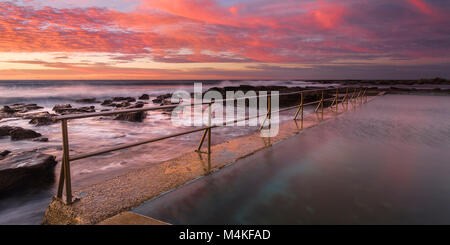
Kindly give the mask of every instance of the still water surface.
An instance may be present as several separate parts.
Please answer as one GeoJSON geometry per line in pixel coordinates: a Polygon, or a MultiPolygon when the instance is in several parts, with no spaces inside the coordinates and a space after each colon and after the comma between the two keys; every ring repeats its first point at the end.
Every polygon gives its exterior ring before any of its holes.
{"type": "Polygon", "coordinates": [[[219,171],[142,205],[133,211],[174,224],[450,224],[450,96],[398,95],[386,95],[362,106],[354,112],[349,112],[279,143],[266,150],[257,153],[219,171]]]}

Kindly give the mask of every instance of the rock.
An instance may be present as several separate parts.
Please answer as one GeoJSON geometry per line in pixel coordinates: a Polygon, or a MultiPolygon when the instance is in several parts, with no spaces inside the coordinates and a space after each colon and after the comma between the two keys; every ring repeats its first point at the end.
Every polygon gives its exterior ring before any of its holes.
{"type": "Polygon", "coordinates": [[[54,178],[53,169],[57,163],[54,156],[46,154],[39,153],[35,151],[28,151],[15,154],[11,154],[0,161],[0,193],[26,184],[35,184],[37,180],[43,180],[41,179],[49,180],[53,176],[54,178]]]}
{"type": "Polygon", "coordinates": [[[101,104],[101,105],[106,106],[107,106],[111,105],[113,101],[111,100],[104,100],[101,104]]]}
{"type": "Polygon", "coordinates": [[[25,104],[21,103],[17,104],[5,105],[1,111],[8,114],[19,113],[25,113],[34,110],[42,109],[44,107],[39,106],[36,104],[25,104]]]}
{"type": "Polygon", "coordinates": [[[84,107],[74,108],[69,104],[58,104],[53,107],[53,110],[58,113],[63,115],[66,114],[87,113],[90,113],[95,112],[95,106],[84,107]]]}
{"type": "Polygon", "coordinates": [[[136,103],[127,107],[126,108],[126,109],[141,108],[145,105],[142,103],[136,103]]]}
{"type": "Polygon", "coordinates": [[[33,124],[37,126],[41,126],[53,124],[58,122],[57,121],[55,117],[58,115],[54,114],[51,114],[47,112],[39,112],[41,113],[36,113],[24,116],[23,118],[26,119],[32,119],[28,122],[31,124],[33,124]]]}
{"type": "Polygon", "coordinates": [[[178,102],[176,102],[172,103],[171,100],[163,100],[160,104],[160,106],[171,105],[175,105],[180,103],[178,102]]]}
{"type": "Polygon", "coordinates": [[[3,150],[5,151],[0,152],[0,160],[4,159],[10,152],[11,154],[11,151],[7,150],[3,150]]]}
{"type": "Polygon", "coordinates": [[[137,99],[142,100],[149,100],[149,98],[150,98],[148,94],[144,94],[142,95],[137,99]]]}
{"type": "Polygon", "coordinates": [[[27,139],[36,138],[41,136],[41,134],[36,132],[32,130],[20,128],[21,127],[17,127],[15,128],[9,132],[10,136],[11,136],[11,140],[15,141],[27,139]]]}
{"type": "Polygon", "coordinates": [[[112,100],[116,102],[124,101],[131,102],[135,102],[136,100],[135,98],[131,97],[113,97],[112,100]]]}
{"type": "Polygon", "coordinates": [[[167,94],[157,96],[157,98],[152,100],[153,103],[161,103],[165,100],[171,98],[172,94],[169,93],[167,94]]]}
{"type": "Polygon", "coordinates": [[[79,99],[74,102],[81,103],[100,103],[95,99],[97,98],[82,98],[84,99],[79,99]]]}
{"type": "Polygon", "coordinates": [[[5,151],[0,152],[0,156],[4,157],[8,155],[8,154],[12,152],[8,150],[3,150],[5,151]]]}
{"type": "Polygon", "coordinates": [[[124,108],[130,106],[130,103],[127,101],[123,101],[125,102],[117,103],[113,103],[108,106],[110,106],[118,108],[124,108]]]}
{"type": "Polygon", "coordinates": [[[73,107],[69,104],[58,104],[54,106],[52,110],[58,113],[59,113],[65,110],[72,108],[73,107]]]}
{"type": "Polygon", "coordinates": [[[133,122],[142,122],[146,117],[146,112],[135,112],[131,113],[126,113],[117,115],[114,119],[115,120],[121,120],[133,122]]]}
{"type": "Polygon", "coordinates": [[[17,112],[17,111],[13,109],[8,106],[4,106],[2,110],[3,110],[3,112],[10,114],[17,112]]]}
{"type": "Polygon", "coordinates": [[[14,129],[15,129],[15,127],[7,126],[1,126],[0,129],[0,137],[9,136],[11,131],[14,129]]]}
{"type": "Polygon", "coordinates": [[[45,137],[43,137],[39,138],[33,139],[33,141],[38,142],[48,142],[49,140],[49,139],[45,137]]]}
{"type": "Polygon", "coordinates": [[[57,119],[56,121],[55,117],[49,116],[44,116],[40,117],[36,117],[30,120],[29,123],[38,126],[50,125],[51,124],[57,123],[57,119]]]}

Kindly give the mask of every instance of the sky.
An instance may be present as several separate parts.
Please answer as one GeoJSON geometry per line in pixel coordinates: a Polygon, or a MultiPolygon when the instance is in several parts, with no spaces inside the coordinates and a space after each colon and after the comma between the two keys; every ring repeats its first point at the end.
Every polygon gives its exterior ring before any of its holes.
{"type": "Polygon", "coordinates": [[[0,80],[17,79],[201,79],[411,79],[439,77],[450,78],[450,0],[275,0],[76,0],[0,0],[0,80]]]}

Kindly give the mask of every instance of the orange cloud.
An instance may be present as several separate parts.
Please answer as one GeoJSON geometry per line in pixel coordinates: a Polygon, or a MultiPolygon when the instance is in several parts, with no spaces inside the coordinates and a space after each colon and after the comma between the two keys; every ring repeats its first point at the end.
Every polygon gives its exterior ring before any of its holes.
{"type": "Polygon", "coordinates": [[[435,11],[427,4],[424,1],[420,0],[408,0],[408,2],[425,14],[430,15],[434,15],[435,13],[435,11]]]}
{"type": "MultiPolygon", "coordinates": [[[[427,57],[443,57],[450,54],[447,35],[449,17],[442,15],[438,18],[430,18],[428,15],[437,11],[422,0],[394,1],[383,0],[375,1],[301,1],[281,0],[276,2],[262,1],[257,4],[240,3],[236,5],[227,5],[222,2],[210,0],[141,0],[141,5],[135,10],[126,12],[104,8],[58,8],[46,7],[44,1],[37,5],[21,5],[16,2],[0,2],[0,52],[63,52],[69,56],[65,61],[70,61],[70,52],[119,54],[114,61],[126,63],[141,59],[154,62],[171,63],[283,63],[328,64],[338,60],[411,59],[427,57]],[[412,5],[427,15],[417,15],[414,19],[409,18],[412,5]]],[[[83,65],[74,63],[70,67],[64,63],[40,64],[45,67],[74,72],[93,72],[98,69],[97,74],[104,75],[108,72],[116,74],[112,63],[101,66],[87,62],[83,65]]],[[[440,11],[450,10],[447,5],[441,4],[440,11]]],[[[139,74],[152,76],[154,71],[146,71],[139,74]]],[[[5,57],[0,57],[0,62],[9,62],[5,57]]],[[[119,73],[132,70],[118,69],[119,73]]],[[[4,72],[0,66],[0,75],[4,72]]]]}

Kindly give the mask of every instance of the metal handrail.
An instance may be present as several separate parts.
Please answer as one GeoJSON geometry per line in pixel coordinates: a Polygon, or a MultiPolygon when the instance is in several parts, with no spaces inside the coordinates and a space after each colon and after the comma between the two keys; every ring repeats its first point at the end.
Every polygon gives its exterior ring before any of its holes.
{"type": "MultiPolygon", "coordinates": [[[[99,112],[89,113],[85,113],[65,115],[55,117],[55,120],[69,120],[85,118],[103,116],[107,116],[120,114],[149,111],[155,110],[170,109],[180,106],[184,107],[187,106],[204,105],[209,103],[207,102],[200,103],[180,104],[157,106],[142,108],[131,109],[127,109],[112,111],[99,112]]],[[[318,92],[331,90],[342,89],[343,88],[329,88],[325,89],[306,90],[294,92],[283,93],[278,95],[280,96],[305,93],[318,92]]],[[[242,97],[236,98],[217,100],[212,102],[222,102],[238,100],[247,99],[257,98],[267,96],[269,95],[258,95],[256,96],[242,97]]]]}
{"type": "Polygon", "coordinates": [[[219,100],[208,102],[170,105],[142,108],[93,113],[88,113],[58,116],[56,119],[61,121],[63,145],[63,154],[62,163],[57,194],[57,198],[62,199],[64,184],[66,188],[66,204],[72,204],[71,178],[70,173],[70,162],[110,152],[129,148],[166,139],[202,131],[204,132],[197,150],[199,153],[206,136],[208,136],[208,150],[206,153],[211,154],[211,129],[245,120],[249,120],[254,118],[258,118],[265,115],[250,116],[214,125],[211,124],[211,104],[213,103],[263,97],[267,97],[268,99],[266,118],[264,120],[259,130],[261,130],[265,124],[266,119],[271,117],[271,113],[281,112],[298,108],[294,118],[295,121],[301,111],[301,120],[303,120],[303,107],[308,105],[317,104],[316,113],[320,105],[322,114],[324,101],[334,100],[331,106],[335,103],[337,110],[338,101],[345,101],[348,102],[354,99],[362,98],[365,94],[366,90],[360,89],[359,93],[355,96],[357,88],[355,88],[350,98],[348,92],[348,87],[342,88],[328,88],[285,93],[278,95],[280,96],[296,94],[301,94],[300,105],[291,106],[272,112],[270,104],[271,99],[271,95],[262,95],[219,100]],[[121,145],[105,149],[77,155],[72,157],[69,154],[69,145],[67,123],[68,120],[128,113],[148,111],[174,108],[180,106],[185,106],[204,105],[209,104],[209,117],[208,126],[173,134],[121,145]],[[321,99],[318,101],[303,103],[303,97],[304,93],[311,93],[313,92],[321,92],[321,99]],[[336,97],[325,99],[323,91],[336,90],[336,97]],[[339,89],[347,89],[343,100],[339,100],[339,89]]]}

